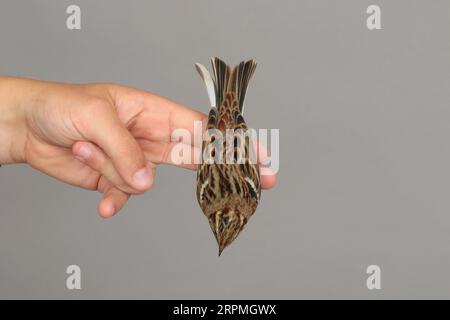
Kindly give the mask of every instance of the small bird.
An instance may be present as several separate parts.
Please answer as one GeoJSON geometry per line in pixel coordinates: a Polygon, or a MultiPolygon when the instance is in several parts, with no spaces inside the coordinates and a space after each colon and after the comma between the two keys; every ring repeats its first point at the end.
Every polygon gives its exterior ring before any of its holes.
{"type": "MultiPolygon", "coordinates": [[[[200,207],[207,218],[219,246],[219,257],[225,248],[235,240],[255,211],[260,200],[261,190],[259,167],[256,161],[249,161],[250,152],[255,150],[248,140],[240,144],[234,139],[230,152],[226,141],[220,141],[218,146],[213,135],[210,140],[204,139],[202,146],[202,155],[209,154],[214,161],[202,161],[198,168],[197,175],[197,197],[200,207]],[[237,159],[238,152],[243,150],[245,158],[237,159]],[[230,154],[233,161],[216,161],[216,159],[229,159],[230,154]]],[[[211,105],[207,123],[207,130],[217,130],[224,135],[231,130],[235,132],[241,132],[248,129],[243,117],[244,102],[249,82],[256,68],[256,62],[252,60],[242,62],[235,67],[231,67],[215,56],[211,60],[213,71],[213,77],[202,64],[195,64],[197,70],[205,83],[211,105]]]]}

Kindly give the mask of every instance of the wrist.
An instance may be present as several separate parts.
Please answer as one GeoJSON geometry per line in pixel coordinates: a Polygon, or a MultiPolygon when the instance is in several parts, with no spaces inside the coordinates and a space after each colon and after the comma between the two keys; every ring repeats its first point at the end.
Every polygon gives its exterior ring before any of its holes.
{"type": "Polygon", "coordinates": [[[0,77],[0,164],[15,163],[20,163],[25,162],[26,128],[25,114],[23,101],[27,95],[26,91],[27,80],[14,78],[0,77]]]}

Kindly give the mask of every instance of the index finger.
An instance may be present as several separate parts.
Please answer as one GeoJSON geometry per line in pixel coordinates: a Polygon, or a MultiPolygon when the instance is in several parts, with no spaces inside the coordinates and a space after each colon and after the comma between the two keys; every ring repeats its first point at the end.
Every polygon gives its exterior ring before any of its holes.
{"type": "Polygon", "coordinates": [[[201,122],[203,131],[206,129],[207,115],[203,113],[187,107],[177,103],[169,99],[159,96],[153,95],[152,99],[154,104],[166,108],[166,111],[170,114],[168,115],[169,127],[172,132],[176,129],[184,129],[188,130],[191,135],[198,132],[194,132],[194,127],[195,123],[201,122]]]}
{"type": "Polygon", "coordinates": [[[132,131],[135,137],[154,141],[171,141],[172,132],[177,129],[185,129],[190,135],[192,145],[194,140],[195,124],[200,122],[203,130],[206,126],[206,114],[187,107],[173,101],[167,98],[150,93],[142,90],[121,86],[113,86],[110,92],[116,106],[119,117],[132,131]]]}

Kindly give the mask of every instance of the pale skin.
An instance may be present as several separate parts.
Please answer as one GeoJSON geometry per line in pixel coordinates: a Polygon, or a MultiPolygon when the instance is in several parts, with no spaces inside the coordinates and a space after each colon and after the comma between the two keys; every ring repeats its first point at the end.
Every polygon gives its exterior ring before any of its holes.
{"type": "MultiPolygon", "coordinates": [[[[63,182],[83,188],[100,191],[103,195],[97,210],[102,218],[111,217],[123,207],[131,195],[141,194],[153,187],[155,180],[155,172],[159,164],[171,164],[170,151],[176,142],[171,142],[171,132],[179,127],[194,132],[194,121],[206,121],[206,115],[149,92],[113,84],[68,84],[7,77],[0,77],[0,164],[17,163],[26,163],[38,170],[63,182]]],[[[272,188],[276,182],[276,175],[265,169],[261,176],[262,189],[272,188]]],[[[197,165],[178,165],[195,171],[197,165]]]]}

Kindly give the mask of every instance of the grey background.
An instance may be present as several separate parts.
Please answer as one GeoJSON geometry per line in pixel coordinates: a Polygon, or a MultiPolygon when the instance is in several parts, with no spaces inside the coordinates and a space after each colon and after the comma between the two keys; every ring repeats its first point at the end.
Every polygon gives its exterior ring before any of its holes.
{"type": "Polygon", "coordinates": [[[195,172],[160,166],[156,187],[146,194],[132,199],[119,216],[103,221],[96,213],[99,194],[67,186],[23,165],[4,166],[0,172],[0,298],[398,298],[450,298],[450,168],[450,110],[448,104],[450,97],[450,1],[322,1],[112,1],[0,0],[0,73],[67,82],[117,82],[155,92],[207,113],[208,102],[205,89],[193,67],[194,61],[206,64],[214,54],[234,63],[254,56],[259,64],[248,94],[246,117],[251,127],[280,128],[280,169],[277,188],[263,193],[262,202],[243,234],[219,259],[211,231],[194,197],[195,172]],[[82,7],[82,31],[70,31],[65,28],[66,8],[71,3],[82,7]],[[373,3],[381,5],[383,31],[369,31],[366,27],[366,7],[373,3]],[[65,287],[67,265],[78,264],[82,270],[82,291],[68,291],[65,287]],[[369,291],[366,287],[366,266],[377,263],[382,269],[382,291],[369,291]]]}

